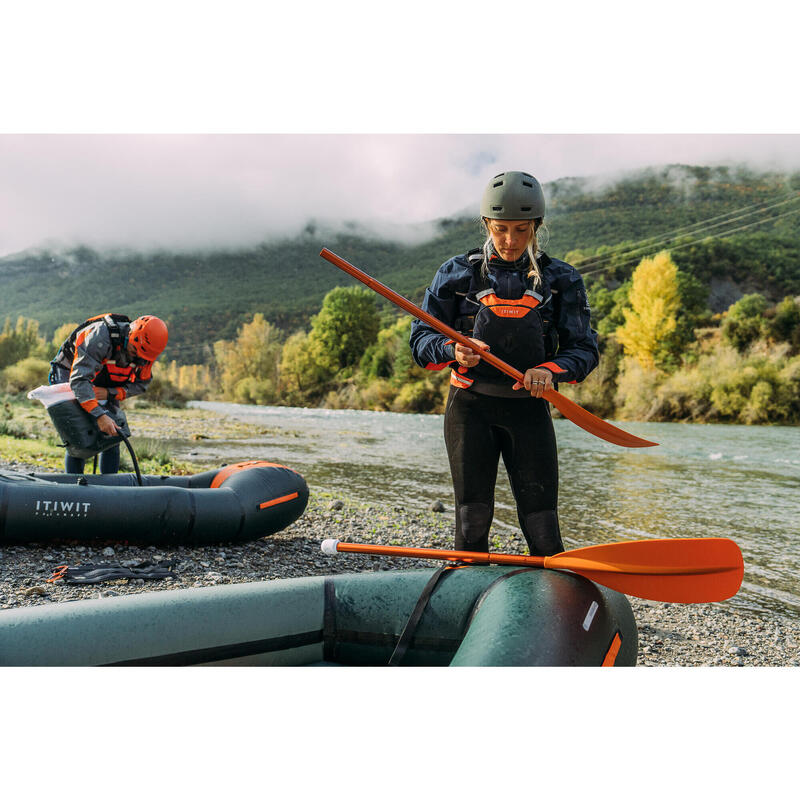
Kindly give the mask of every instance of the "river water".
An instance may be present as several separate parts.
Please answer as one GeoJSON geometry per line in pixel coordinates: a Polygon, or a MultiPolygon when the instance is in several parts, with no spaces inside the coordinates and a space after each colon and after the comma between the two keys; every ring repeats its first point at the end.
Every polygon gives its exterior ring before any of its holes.
{"type": "MultiPolygon", "coordinates": [[[[619,426],[661,446],[641,449],[622,448],[597,439],[565,420],[555,420],[560,460],[560,518],[566,548],[640,538],[725,536],[734,539],[743,551],[745,566],[744,586],[731,603],[755,611],[800,619],[800,428],[661,423],[624,423],[619,426]]],[[[378,502],[410,509],[427,509],[434,500],[442,500],[452,514],[452,491],[440,416],[345,410],[308,409],[199,402],[194,404],[258,426],[263,432],[249,440],[208,440],[177,445],[174,455],[191,460],[190,451],[199,451],[221,463],[257,458],[286,464],[302,473],[312,490],[338,492],[364,502],[378,502]]],[[[494,525],[517,530],[513,500],[501,462],[494,525]]]]}

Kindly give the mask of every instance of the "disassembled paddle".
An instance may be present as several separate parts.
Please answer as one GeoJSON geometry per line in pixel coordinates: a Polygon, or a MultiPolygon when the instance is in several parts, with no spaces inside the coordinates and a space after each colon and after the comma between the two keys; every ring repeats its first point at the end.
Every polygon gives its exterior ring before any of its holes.
{"type": "Polygon", "coordinates": [[[551,556],[530,556],[423,548],[386,546],[343,542],[327,538],[321,545],[322,552],[331,555],[342,552],[465,562],[469,564],[498,564],[569,570],[602,585],[625,594],[656,601],[685,603],[718,602],[734,596],[741,586],[744,568],[741,551],[733,540],[719,537],[639,540],[596,545],[570,550],[551,556]]]}

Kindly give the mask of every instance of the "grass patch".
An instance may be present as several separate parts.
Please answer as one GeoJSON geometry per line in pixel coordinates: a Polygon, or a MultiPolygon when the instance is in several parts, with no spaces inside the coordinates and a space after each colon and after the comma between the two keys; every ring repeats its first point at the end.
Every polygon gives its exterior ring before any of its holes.
{"type": "Polygon", "coordinates": [[[0,450],[3,460],[17,462],[31,465],[37,470],[63,472],[65,448],[57,446],[46,439],[22,439],[7,435],[0,435],[0,450]]]}

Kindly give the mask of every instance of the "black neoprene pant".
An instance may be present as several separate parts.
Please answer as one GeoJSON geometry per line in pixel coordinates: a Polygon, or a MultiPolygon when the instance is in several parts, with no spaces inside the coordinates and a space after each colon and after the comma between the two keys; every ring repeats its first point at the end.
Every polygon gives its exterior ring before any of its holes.
{"type": "Polygon", "coordinates": [[[502,455],[516,503],[519,522],[532,555],[550,555],[563,551],[557,518],[558,468],[556,441],[547,401],[526,396],[515,398],[494,397],[451,386],[444,418],[444,433],[454,487],[456,510],[455,550],[489,552],[489,531],[494,511],[494,498],[499,459],[502,455]]]}

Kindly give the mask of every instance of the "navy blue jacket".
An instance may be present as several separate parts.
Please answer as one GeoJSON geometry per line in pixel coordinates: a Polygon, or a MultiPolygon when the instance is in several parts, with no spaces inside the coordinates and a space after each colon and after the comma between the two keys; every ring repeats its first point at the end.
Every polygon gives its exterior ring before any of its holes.
{"type": "MultiPolygon", "coordinates": [[[[568,263],[542,254],[537,260],[542,273],[543,285],[535,290],[543,299],[534,312],[541,314],[545,337],[546,361],[529,367],[545,366],[553,372],[554,382],[581,382],[598,365],[597,333],[590,326],[590,311],[584,283],[579,273],[568,263]]],[[[474,286],[473,276],[478,275],[483,254],[478,250],[454,257],[440,267],[427,291],[421,308],[457,330],[456,320],[475,314],[476,304],[470,288],[474,286]]],[[[418,365],[430,369],[441,369],[454,363],[454,347],[450,339],[416,318],[412,324],[410,342],[413,358],[418,365]]],[[[519,299],[529,287],[528,262],[526,255],[514,264],[494,258],[489,262],[487,288],[492,288],[500,299],[519,299]]]]}

